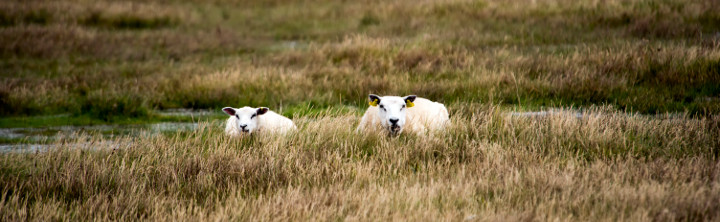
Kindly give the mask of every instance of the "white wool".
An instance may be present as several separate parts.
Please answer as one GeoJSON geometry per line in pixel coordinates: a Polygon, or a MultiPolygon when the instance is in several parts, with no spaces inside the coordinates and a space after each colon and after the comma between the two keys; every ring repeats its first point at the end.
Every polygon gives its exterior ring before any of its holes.
{"type": "MultiPolygon", "coordinates": [[[[413,102],[415,106],[406,108],[405,117],[405,121],[402,132],[407,131],[421,135],[429,132],[442,130],[448,127],[449,121],[449,115],[447,109],[443,104],[426,99],[417,97],[413,102]]],[[[362,118],[357,129],[359,131],[368,131],[383,130],[390,132],[382,126],[382,120],[379,115],[380,106],[370,106],[365,113],[362,118]]],[[[380,97],[381,104],[383,100],[389,100],[387,95],[384,97],[380,97]]],[[[389,97],[396,100],[401,97],[389,97]]]]}
{"type": "MultiPolygon", "coordinates": [[[[269,110],[265,114],[257,115],[253,118],[257,118],[254,128],[248,133],[278,133],[283,134],[296,129],[296,127],[292,120],[288,118],[269,110]]],[[[226,122],[225,134],[232,136],[239,136],[242,132],[238,125],[240,120],[238,117],[243,118],[248,118],[242,116],[243,112],[247,115],[253,114],[250,111],[256,110],[256,108],[244,107],[239,109],[235,109],[239,116],[231,115],[226,122]]]]}

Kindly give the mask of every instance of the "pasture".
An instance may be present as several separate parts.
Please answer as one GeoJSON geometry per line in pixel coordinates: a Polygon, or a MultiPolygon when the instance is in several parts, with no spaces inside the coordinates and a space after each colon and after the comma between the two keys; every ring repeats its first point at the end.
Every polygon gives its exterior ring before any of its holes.
{"type": "Polygon", "coordinates": [[[337,220],[506,221],[510,220],[631,221],[719,220],[720,212],[720,5],[717,1],[641,0],[574,1],[566,0],[471,0],[373,1],[285,0],[17,1],[0,1],[0,143],[4,146],[32,146],[38,149],[0,152],[0,220],[337,220]],[[443,103],[450,112],[451,127],[434,136],[369,134],[354,132],[372,94],[402,96],[412,94],[443,103]],[[223,134],[225,116],[221,107],[263,106],[293,119],[299,130],[284,136],[267,135],[231,139],[223,134]],[[150,130],[142,124],[190,124],[182,130],[150,130]],[[41,132],[35,137],[5,136],[20,132],[41,132]],[[191,110],[192,115],[173,115],[174,110],[191,110]]]}

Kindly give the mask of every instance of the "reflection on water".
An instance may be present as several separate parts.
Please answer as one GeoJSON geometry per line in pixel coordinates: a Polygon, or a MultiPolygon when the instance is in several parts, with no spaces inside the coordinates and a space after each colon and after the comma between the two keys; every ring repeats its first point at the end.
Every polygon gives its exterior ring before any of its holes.
{"type": "Polygon", "coordinates": [[[189,109],[182,108],[178,109],[171,109],[163,110],[162,112],[158,112],[159,115],[166,116],[175,116],[196,117],[201,117],[220,114],[223,115],[222,111],[218,110],[200,109],[189,109]]]}
{"type": "Polygon", "coordinates": [[[102,140],[104,141],[86,142],[72,143],[68,143],[60,145],[56,144],[4,144],[0,145],[0,153],[15,153],[38,152],[42,152],[60,146],[63,148],[72,149],[78,149],[91,150],[99,148],[97,147],[102,147],[110,149],[120,149],[128,147],[133,143],[130,141],[126,143],[117,143],[110,140],[102,140]]]}
{"type": "MultiPolygon", "coordinates": [[[[128,125],[103,125],[81,126],[67,126],[49,127],[27,128],[4,128],[0,129],[0,139],[9,140],[21,140],[21,143],[9,144],[0,144],[0,152],[27,152],[42,151],[50,145],[38,144],[42,141],[51,141],[60,137],[66,138],[84,134],[99,134],[108,138],[125,135],[152,135],[162,133],[167,133],[188,131],[192,131],[196,129],[198,125],[197,123],[174,122],[163,122],[163,123],[128,125]]],[[[77,148],[83,148],[83,144],[79,144],[77,148]]]]}
{"type": "Polygon", "coordinates": [[[31,140],[35,140],[55,137],[58,135],[68,135],[85,132],[90,133],[99,133],[110,136],[113,135],[125,135],[143,132],[157,133],[187,130],[193,130],[197,127],[198,123],[165,122],[163,123],[128,125],[102,125],[80,126],[63,126],[49,127],[27,128],[4,128],[0,129],[0,138],[10,139],[27,138],[31,140]]]}
{"type": "MultiPolygon", "coordinates": [[[[0,152],[33,152],[46,150],[53,146],[45,143],[61,138],[72,138],[82,134],[101,135],[106,138],[111,138],[128,135],[133,136],[138,136],[153,135],[163,133],[186,132],[193,131],[198,127],[198,123],[186,122],[163,122],[161,123],[126,125],[96,125],[74,126],[68,125],[64,126],[44,127],[0,128],[0,152]]],[[[209,110],[177,109],[170,109],[159,112],[158,114],[164,116],[205,117],[216,115],[221,111],[209,110]]],[[[90,144],[83,144],[79,143],[68,146],[84,149],[91,149],[90,144]]]]}
{"type": "Polygon", "coordinates": [[[0,152],[35,152],[47,150],[50,146],[51,145],[39,144],[1,144],[0,147],[0,152]]]}

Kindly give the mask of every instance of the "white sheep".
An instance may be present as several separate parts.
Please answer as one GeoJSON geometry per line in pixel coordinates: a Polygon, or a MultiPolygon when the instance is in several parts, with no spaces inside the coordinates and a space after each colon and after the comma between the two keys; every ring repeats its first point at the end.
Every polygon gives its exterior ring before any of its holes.
{"type": "Polygon", "coordinates": [[[247,134],[251,134],[255,132],[266,132],[279,133],[283,134],[295,129],[297,128],[291,120],[270,110],[266,107],[254,108],[245,106],[247,107],[237,109],[230,107],[226,107],[221,109],[230,116],[226,123],[225,134],[232,136],[238,136],[244,133],[247,134]]]}
{"type": "Polygon", "coordinates": [[[389,134],[395,136],[400,134],[406,129],[419,135],[425,134],[429,131],[436,131],[444,129],[449,125],[449,115],[447,109],[443,104],[431,101],[423,98],[419,98],[413,95],[403,97],[391,96],[380,97],[371,93],[369,96],[371,106],[367,110],[361,120],[357,130],[362,131],[380,130],[384,129],[388,130],[389,134]]]}

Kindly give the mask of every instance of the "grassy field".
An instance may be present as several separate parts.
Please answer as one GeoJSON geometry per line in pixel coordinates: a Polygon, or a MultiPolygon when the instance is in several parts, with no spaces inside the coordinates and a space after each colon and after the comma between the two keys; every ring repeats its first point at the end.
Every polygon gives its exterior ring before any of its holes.
{"type": "Polygon", "coordinates": [[[720,5],[715,1],[532,1],[349,1],[270,1],[164,2],[4,1],[0,6],[0,59],[0,114],[8,116],[68,113],[93,117],[110,122],[119,117],[152,118],[153,110],[172,108],[219,108],[232,105],[266,106],[277,109],[311,106],[318,109],[341,105],[362,106],[368,93],[389,94],[415,94],[450,104],[491,103],[527,108],[610,104],[621,110],[645,113],[683,112],[706,115],[720,112],[720,5]]]}
{"type": "Polygon", "coordinates": [[[720,216],[720,165],[717,161],[720,129],[720,119],[659,118],[633,115],[597,108],[586,111],[584,119],[562,113],[538,119],[508,116],[497,106],[465,106],[453,119],[453,126],[446,133],[430,137],[402,136],[398,138],[354,133],[352,127],[358,116],[334,113],[294,119],[301,130],[286,137],[268,136],[234,139],[223,136],[220,122],[202,124],[201,129],[188,134],[108,140],[90,136],[56,142],[50,152],[5,154],[0,156],[0,185],[3,191],[0,203],[0,220],[107,220],[323,220],[501,220],[633,220],[717,220],[720,216]],[[94,150],[73,149],[79,141],[94,150]]]}
{"type": "Polygon", "coordinates": [[[85,220],[90,219],[147,220],[394,220],[630,220],[719,220],[720,212],[720,3],[713,0],[618,0],[596,1],[546,0],[300,1],[269,0],[163,1],[10,1],[0,1],[0,127],[44,126],[70,124],[128,123],[189,120],[157,115],[160,110],[179,108],[212,109],[228,106],[266,106],[293,118],[301,130],[287,137],[260,136],[233,140],[222,135],[221,120],[202,121],[197,131],[150,136],[106,138],[93,134],[50,141],[50,152],[0,154],[0,220],[85,220]],[[454,124],[447,132],[432,137],[363,135],[352,132],[365,106],[367,94],[396,95],[414,94],[447,104],[454,124]],[[544,117],[511,116],[510,111],[541,110],[554,107],[582,110],[582,117],[562,112],[544,117]]]}

